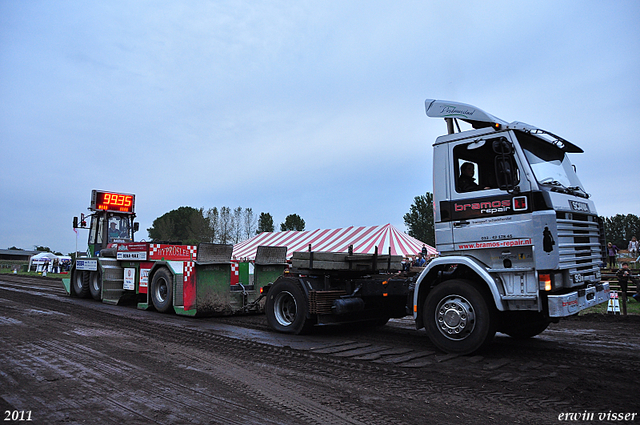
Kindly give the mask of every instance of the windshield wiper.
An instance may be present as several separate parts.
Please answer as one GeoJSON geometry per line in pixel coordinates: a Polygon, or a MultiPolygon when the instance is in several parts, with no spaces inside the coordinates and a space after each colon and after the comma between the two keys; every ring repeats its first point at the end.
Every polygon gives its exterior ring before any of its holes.
{"type": "Polygon", "coordinates": [[[568,188],[558,181],[552,178],[553,177],[549,177],[544,179],[539,182],[541,184],[553,186],[551,189],[553,191],[569,194],[573,194],[573,192],[568,188]]]}
{"type": "Polygon", "coordinates": [[[541,184],[545,184],[554,186],[558,186],[562,188],[563,189],[568,190],[568,188],[558,181],[552,178],[553,177],[549,177],[544,179],[539,182],[541,184]]]}
{"type": "Polygon", "coordinates": [[[542,184],[554,186],[551,190],[574,195],[586,198],[589,198],[589,196],[581,187],[577,186],[566,187],[561,183],[551,177],[549,177],[540,181],[539,183],[542,184]]]}
{"type": "Polygon", "coordinates": [[[586,191],[579,186],[572,186],[567,188],[572,191],[575,195],[583,197],[588,199],[590,196],[586,191]]]}

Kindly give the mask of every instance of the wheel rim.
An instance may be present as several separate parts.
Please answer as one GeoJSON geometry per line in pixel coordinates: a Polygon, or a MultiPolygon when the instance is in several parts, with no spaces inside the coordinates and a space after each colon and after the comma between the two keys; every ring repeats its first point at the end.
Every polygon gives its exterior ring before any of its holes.
{"type": "Polygon", "coordinates": [[[457,295],[449,295],[439,302],[435,312],[435,318],[438,329],[442,335],[449,339],[458,341],[467,338],[473,331],[476,325],[475,310],[472,304],[464,297],[457,295]]]}
{"type": "Polygon", "coordinates": [[[157,300],[161,303],[164,303],[166,299],[168,291],[167,283],[165,279],[161,278],[157,281],[157,282],[155,286],[155,296],[157,300]]]}
{"type": "Polygon", "coordinates": [[[295,298],[290,292],[284,291],[276,295],[274,302],[274,314],[278,323],[283,326],[290,326],[295,320],[297,312],[297,306],[295,298]]]}

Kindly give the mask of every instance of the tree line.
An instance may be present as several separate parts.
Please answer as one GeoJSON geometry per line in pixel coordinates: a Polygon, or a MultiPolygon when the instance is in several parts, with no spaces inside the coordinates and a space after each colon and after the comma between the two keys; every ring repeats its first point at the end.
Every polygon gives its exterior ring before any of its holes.
{"type": "MultiPolygon", "coordinates": [[[[151,227],[147,229],[150,240],[154,242],[180,242],[193,245],[203,242],[227,244],[235,244],[250,238],[259,233],[276,231],[271,213],[262,212],[258,217],[251,208],[238,207],[233,209],[227,207],[204,209],[184,206],[166,213],[154,220],[151,227]]],[[[403,216],[409,235],[430,245],[435,246],[435,235],[433,221],[433,195],[429,191],[425,195],[416,197],[408,213],[403,216]]],[[[297,214],[289,214],[280,225],[280,231],[304,231],[306,225],[304,220],[297,214]]]]}
{"type": "MultiPolygon", "coordinates": [[[[180,242],[184,244],[194,245],[202,242],[226,244],[235,244],[261,233],[274,231],[273,217],[268,213],[262,212],[258,217],[252,208],[237,207],[233,209],[227,206],[204,209],[184,206],[164,214],[154,220],[151,227],[147,229],[149,237],[153,242],[180,242]]],[[[305,230],[305,222],[298,214],[289,214],[280,226],[280,231],[293,230],[305,230]]]]}
{"type": "Polygon", "coordinates": [[[600,217],[603,221],[605,230],[606,240],[621,249],[627,249],[628,243],[634,235],[635,236],[640,239],[640,217],[632,214],[618,214],[611,217],[600,217]]]}

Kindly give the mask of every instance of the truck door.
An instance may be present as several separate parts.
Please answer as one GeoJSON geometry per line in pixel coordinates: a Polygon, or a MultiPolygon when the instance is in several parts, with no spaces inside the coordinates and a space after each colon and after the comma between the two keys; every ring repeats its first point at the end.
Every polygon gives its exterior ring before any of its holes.
{"type": "Polygon", "coordinates": [[[452,225],[454,251],[461,251],[480,249],[509,247],[514,241],[531,236],[528,221],[530,222],[530,201],[529,197],[530,185],[524,176],[523,169],[511,137],[511,131],[451,143],[449,156],[453,162],[449,168],[449,178],[451,201],[449,206],[452,225]]]}

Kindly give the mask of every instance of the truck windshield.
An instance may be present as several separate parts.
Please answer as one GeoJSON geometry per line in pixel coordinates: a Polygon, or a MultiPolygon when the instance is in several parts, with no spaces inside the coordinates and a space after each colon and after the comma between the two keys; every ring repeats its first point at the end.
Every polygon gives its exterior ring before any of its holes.
{"type": "Polygon", "coordinates": [[[129,217],[125,216],[113,216],[109,218],[108,238],[109,242],[122,242],[131,241],[129,229],[129,217]]]}
{"type": "Polygon", "coordinates": [[[537,180],[541,184],[550,186],[557,191],[567,192],[583,196],[587,196],[586,195],[570,161],[566,156],[565,152],[545,141],[541,141],[530,135],[518,132],[517,136],[521,146],[537,180]]]}

